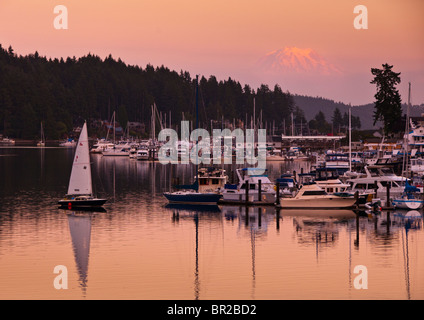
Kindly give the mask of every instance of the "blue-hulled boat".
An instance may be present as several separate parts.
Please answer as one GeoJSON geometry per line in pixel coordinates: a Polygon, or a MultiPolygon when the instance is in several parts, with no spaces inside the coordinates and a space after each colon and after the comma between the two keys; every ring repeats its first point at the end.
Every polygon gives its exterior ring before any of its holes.
{"type": "MultiPolygon", "coordinates": [[[[196,164],[196,178],[195,182],[191,185],[178,185],[173,187],[180,191],[170,192],[164,192],[163,195],[167,198],[170,203],[174,204],[197,205],[217,205],[218,201],[222,198],[222,194],[215,192],[199,192],[198,166],[196,164]]],[[[198,126],[198,75],[196,78],[196,129],[198,126]]]]}
{"type": "Polygon", "coordinates": [[[217,205],[218,201],[222,198],[222,194],[216,193],[204,193],[198,192],[194,190],[183,190],[185,191],[168,192],[164,192],[164,196],[168,199],[169,203],[176,204],[204,205],[217,205]]]}

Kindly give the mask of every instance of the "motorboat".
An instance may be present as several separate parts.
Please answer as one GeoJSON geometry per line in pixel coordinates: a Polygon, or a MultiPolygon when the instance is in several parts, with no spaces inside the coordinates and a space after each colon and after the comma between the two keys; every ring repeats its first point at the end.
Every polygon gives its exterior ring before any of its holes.
{"type": "Polygon", "coordinates": [[[243,168],[236,170],[238,178],[238,184],[227,184],[223,192],[223,202],[242,203],[248,202],[253,204],[254,203],[271,204],[275,203],[276,195],[275,184],[271,182],[267,175],[263,174],[264,169],[254,168],[243,168]]]}
{"type": "Polygon", "coordinates": [[[288,208],[295,209],[293,208],[318,209],[330,209],[353,208],[357,200],[354,196],[350,195],[329,194],[315,183],[304,185],[303,184],[295,196],[291,198],[280,198],[278,206],[281,208],[288,208]]]}
{"type": "Polygon", "coordinates": [[[222,193],[228,180],[228,177],[225,170],[221,168],[211,167],[206,167],[202,168],[199,168],[198,172],[199,192],[204,192],[206,193],[211,192],[215,192],[222,193]]]}
{"type": "Polygon", "coordinates": [[[137,150],[136,159],[139,160],[149,160],[149,151],[150,150],[142,148],[144,149],[141,149],[137,150]]]}
{"type": "Polygon", "coordinates": [[[76,145],[76,141],[70,138],[71,139],[68,139],[60,143],[59,142],[59,146],[64,147],[75,147],[76,145]]]}
{"type": "Polygon", "coordinates": [[[0,145],[8,146],[9,145],[15,145],[15,140],[11,139],[12,138],[4,137],[4,139],[1,135],[0,137],[0,145]]]}
{"type": "Polygon", "coordinates": [[[113,148],[114,146],[115,145],[111,142],[105,139],[99,139],[93,146],[90,151],[92,153],[102,153],[104,150],[113,148]]]}
{"type": "Polygon", "coordinates": [[[64,198],[58,201],[58,204],[62,207],[68,208],[89,207],[93,207],[102,206],[108,199],[100,199],[94,196],[92,190],[92,183],[90,159],[88,138],[86,121],[82,128],[75,153],[67,194],[64,198]]]}
{"type": "Polygon", "coordinates": [[[348,179],[345,181],[351,185],[350,191],[354,192],[358,191],[359,193],[368,192],[377,192],[377,198],[385,198],[387,191],[387,187],[390,187],[390,195],[399,195],[403,193],[405,185],[406,178],[394,174],[392,170],[388,167],[372,166],[364,166],[364,173],[354,178],[348,179]]]}
{"type": "Polygon", "coordinates": [[[325,156],[325,159],[323,164],[325,168],[333,168],[345,170],[348,170],[350,165],[349,162],[349,155],[350,154],[346,153],[327,152],[325,156]]]}
{"type": "Polygon", "coordinates": [[[290,161],[306,161],[310,158],[302,152],[300,148],[301,147],[290,147],[290,148],[285,155],[285,160],[290,161]]]}
{"type": "Polygon", "coordinates": [[[413,172],[413,173],[421,176],[424,175],[424,158],[418,157],[414,158],[411,158],[410,161],[410,171],[413,172]]]}
{"type": "Polygon", "coordinates": [[[105,156],[129,156],[130,150],[131,150],[131,146],[127,143],[120,143],[116,145],[115,145],[111,148],[106,148],[106,149],[102,151],[102,155],[105,156]]]}

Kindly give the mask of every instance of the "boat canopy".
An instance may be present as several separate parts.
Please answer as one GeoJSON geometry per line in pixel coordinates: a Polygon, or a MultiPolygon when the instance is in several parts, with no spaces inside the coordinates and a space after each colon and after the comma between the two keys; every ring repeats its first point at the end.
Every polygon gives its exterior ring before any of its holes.
{"type": "Polygon", "coordinates": [[[409,184],[408,181],[405,181],[405,188],[404,192],[406,193],[415,192],[420,192],[420,189],[416,187],[409,184]]]}

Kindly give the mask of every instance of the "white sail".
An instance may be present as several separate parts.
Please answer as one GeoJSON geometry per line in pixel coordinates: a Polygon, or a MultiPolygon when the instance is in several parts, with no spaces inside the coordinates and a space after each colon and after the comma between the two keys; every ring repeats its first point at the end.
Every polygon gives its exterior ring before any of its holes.
{"type": "Polygon", "coordinates": [[[68,190],[68,195],[91,195],[92,193],[91,168],[90,165],[90,158],[89,149],[87,128],[86,123],[84,123],[77,145],[71,173],[69,185],[68,190]]]}

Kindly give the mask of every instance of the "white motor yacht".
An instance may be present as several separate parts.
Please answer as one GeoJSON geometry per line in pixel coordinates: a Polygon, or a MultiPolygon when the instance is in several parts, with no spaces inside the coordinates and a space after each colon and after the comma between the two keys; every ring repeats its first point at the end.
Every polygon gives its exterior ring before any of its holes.
{"type": "Polygon", "coordinates": [[[137,150],[137,152],[136,159],[139,160],[149,160],[149,151],[150,150],[142,148],[144,149],[141,149],[137,150]]]}
{"type": "Polygon", "coordinates": [[[275,203],[276,197],[276,192],[274,183],[271,182],[267,175],[261,174],[256,174],[258,173],[256,168],[245,168],[241,169],[237,169],[236,171],[239,181],[238,185],[226,185],[223,194],[223,201],[226,202],[242,203],[246,202],[252,203],[256,202],[261,203],[266,203],[270,204],[275,203]],[[246,194],[248,198],[246,200],[246,194]],[[248,189],[246,193],[246,188],[248,189]]]}
{"type": "Polygon", "coordinates": [[[355,204],[357,200],[354,196],[345,196],[334,194],[329,194],[323,189],[316,184],[315,183],[307,185],[302,185],[301,187],[295,196],[291,198],[279,198],[279,207],[284,208],[293,208],[316,209],[331,209],[352,208],[355,204]]]}

